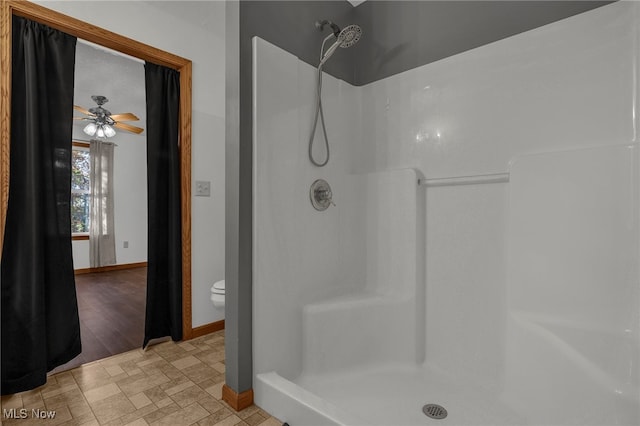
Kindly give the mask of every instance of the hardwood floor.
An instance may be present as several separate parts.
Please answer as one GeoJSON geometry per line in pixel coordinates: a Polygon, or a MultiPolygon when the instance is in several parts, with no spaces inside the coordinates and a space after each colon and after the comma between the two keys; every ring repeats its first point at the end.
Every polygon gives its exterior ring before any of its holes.
{"type": "Polygon", "coordinates": [[[82,353],[71,361],[53,370],[50,374],[67,370],[86,363],[134,349],[141,348],[144,336],[144,325],[146,294],[146,283],[147,267],[77,275],[75,276],[80,321],[82,345],[82,353]]]}

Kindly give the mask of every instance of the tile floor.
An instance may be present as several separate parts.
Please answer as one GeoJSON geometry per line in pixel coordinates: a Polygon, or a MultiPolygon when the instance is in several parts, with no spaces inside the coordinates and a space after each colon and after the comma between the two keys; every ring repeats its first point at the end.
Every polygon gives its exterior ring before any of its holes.
{"type": "Polygon", "coordinates": [[[71,425],[155,425],[279,426],[283,424],[255,405],[237,413],[221,400],[221,389],[224,382],[224,330],[182,343],[166,342],[150,347],[145,351],[138,349],[80,366],[74,369],[50,376],[46,385],[31,391],[1,397],[0,424],[9,425],[19,424],[25,426],[33,424],[71,425]],[[7,418],[4,413],[11,408],[27,410],[27,419],[7,418]],[[33,416],[33,410],[55,411],[55,419],[44,420],[33,416]]]}

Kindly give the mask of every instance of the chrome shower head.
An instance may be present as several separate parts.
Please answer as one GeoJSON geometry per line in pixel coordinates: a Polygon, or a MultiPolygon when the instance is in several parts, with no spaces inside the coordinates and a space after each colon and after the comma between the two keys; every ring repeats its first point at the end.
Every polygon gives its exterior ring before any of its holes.
{"type": "Polygon", "coordinates": [[[341,31],[337,37],[340,42],[341,40],[340,47],[345,48],[351,47],[358,42],[361,37],[362,33],[361,28],[357,25],[353,24],[346,27],[341,31]]]}
{"type": "Polygon", "coordinates": [[[338,47],[347,48],[352,46],[360,40],[362,34],[362,30],[359,26],[354,24],[355,25],[350,25],[341,30],[336,37],[337,39],[334,43],[326,52],[322,57],[320,63],[321,67],[335,52],[338,47]]]}

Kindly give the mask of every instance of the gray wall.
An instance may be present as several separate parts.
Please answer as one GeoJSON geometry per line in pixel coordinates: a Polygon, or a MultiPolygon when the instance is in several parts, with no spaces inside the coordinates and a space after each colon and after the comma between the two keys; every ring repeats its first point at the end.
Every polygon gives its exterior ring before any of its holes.
{"type": "MultiPolygon", "coordinates": [[[[246,357],[241,358],[242,350],[251,352],[251,282],[245,277],[239,282],[240,262],[249,262],[247,267],[251,269],[251,259],[240,255],[240,245],[246,246],[247,241],[240,241],[240,225],[241,213],[239,201],[240,191],[240,146],[239,141],[240,119],[239,110],[240,70],[239,47],[239,2],[231,1],[225,3],[225,96],[226,100],[225,111],[225,278],[226,282],[225,309],[225,383],[238,393],[241,376],[245,387],[246,382],[242,370],[247,363],[251,373],[251,360],[247,362],[246,357]]],[[[246,222],[246,217],[251,215],[251,207],[242,211],[242,216],[246,222]]],[[[248,164],[252,164],[249,157],[248,164]]]]}
{"type": "MultiPolygon", "coordinates": [[[[352,6],[345,0],[322,0],[318,1],[240,1],[240,47],[242,64],[246,60],[251,61],[251,37],[257,36],[297,56],[303,61],[314,66],[318,66],[320,49],[323,39],[331,33],[327,26],[323,32],[316,29],[315,22],[324,19],[332,21],[342,28],[354,22],[355,14],[358,9],[352,6]]],[[[353,55],[347,53],[345,49],[339,49],[323,69],[327,72],[339,78],[353,83],[355,74],[355,61],[353,55]]]]}
{"type": "Polygon", "coordinates": [[[355,8],[355,22],[363,28],[363,36],[354,52],[356,59],[354,85],[363,85],[450,56],[598,7],[607,4],[612,1],[368,1],[355,8]]]}
{"type": "Polygon", "coordinates": [[[315,20],[330,19],[341,27],[355,23],[363,28],[363,38],[350,49],[339,49],[323,69],[328,73],[355,85],[362,85],[508,37],[613,2],[606,1],[435,1],[395,0],[391,1],[369,0],[354,8],[346,0],[314,1],[240,1],[240,41],[241,61],[251,60],[251,37],[258,36],[297,56],[306,63],[317,66],[322,39],[331,32],[327,29],[321,32],[314,27],[315,20]]]}
{"type": "Polygon", "coordinates": [[[325,72],[355,85],[362,85],[594,8],[611,2],[593,1],[541,1],[537,2],[511,1],[368,1],[354,8],[345,0],[323,1],[255,1],[227,2],[226,30],[227,96],[226,121],[226,262],[225,266],[226,292],[226,384],[238,393],[252,388],[252,102],[252,36],[258,36],[292,53],[313,66],[318,65],[320,45],[329,31],[319,32],[314,25],[316,20],[328,19],[343,27],[352,23],[358,23],[363,29],[363,39],[350,49],[340,49],[324,67],[325,72]]]}

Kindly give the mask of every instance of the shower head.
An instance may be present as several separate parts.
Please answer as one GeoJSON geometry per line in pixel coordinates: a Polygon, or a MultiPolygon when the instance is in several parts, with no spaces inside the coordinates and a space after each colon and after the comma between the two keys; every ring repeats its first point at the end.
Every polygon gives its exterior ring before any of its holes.
{"type": "Polygon", "coordinates": [[[351,47],[358,42],[362,34],[361,28],[357,25],[353,24],[346,27],[341,31],[337,37],[340,42],[341,40],[340,47],[345,48],[351,47]]]}
{"type": "Polygon", "coordinates": [[[336,51],[338,47],[347,48],[352,46],[359,41],[362,34],[362,30],[359,26],[354,24],[355,25],[350,25],[341,30],[336,37],[337,39],[334,43],[326,52],[322,57],[320,63],[321,67],[336,51]]]}

